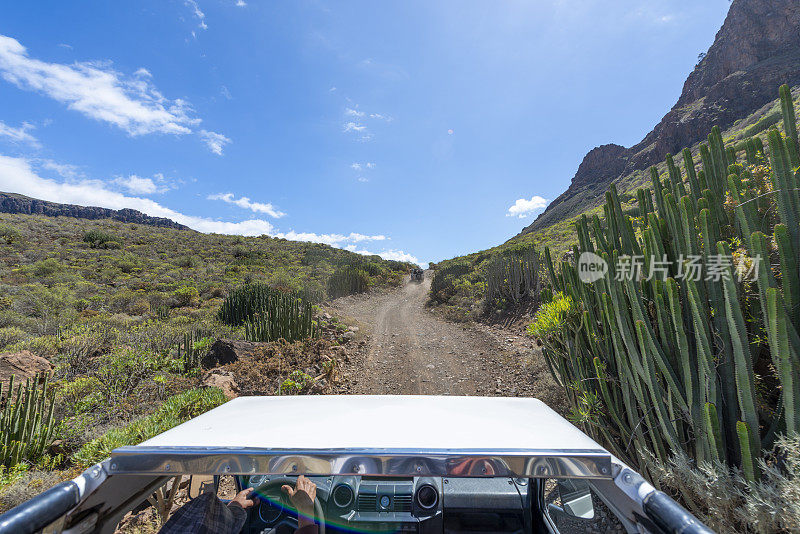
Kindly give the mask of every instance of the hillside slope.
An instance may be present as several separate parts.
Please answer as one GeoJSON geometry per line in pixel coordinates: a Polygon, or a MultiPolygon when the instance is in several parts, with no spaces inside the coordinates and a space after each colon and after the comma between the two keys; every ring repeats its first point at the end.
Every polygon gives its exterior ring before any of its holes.
{"type": "Polygon", "coordinates": [[[612,183],[624,182],[637,172],[664,160],[665,156],[702,140],[715,124],[724,130],[776,98],[776,88],[785,83],[794,86],[800,83],[800,4],[795,0],[734,0],[728,14],[711,47],[686,80],[680,97],[672,109],[641,142],[630,148],[609,144],[595,148],[586,155],[568,189],[551,203],[533,223],[522,230],[521,235],[544,229],[601,203],[605,192],[612,183]]]}
{"type": "MultiPolygon", "coordinates": [[[[516,251],[524,250],[533,245],[541,252],[545,247],[549,247],[554,258],[558,258],[578,242],[574,224],[582,215],[596,215],[603,219],[604,215],[600,205],[604,198],[605,189],[595,203],[581,204],[571,213],[543,228],[518,235],[502,244],[491,248],[441,262],[438,267],[443,268],[458,264],[463,266],[463,273],[453,280],[453,288],[447,292],[449,297],[439,304],[444,305],[450,317],[461,318],[480,313],[481,309],[477,304],[483,296],[486,267],[495,257],[512,254],[516,251]]],[[[746,138],[760,137],[765,144],[767,130],[773,126],[782,131],[780,100],[776,98],[778,88],[773,88],[773,100],[747,116],[735,121],[733,125],[722,132],[726,146],[736,146],[746,138]]],[[[638,170],[622,176],[613,182],[618,190],[623,209],[632,211],[636,209],[636,190],[642,186],[651,187],[650,173],[638,170]]],[[[700,141],[689,147],[694,159],[700,161],[700,141]]],[[[800,87],[795,87],[792,92],[795,107],[800,106],[800,87]]],[[[660,176],[666,174],[667,170],[664,162],[654,164],[660,176]]]]}

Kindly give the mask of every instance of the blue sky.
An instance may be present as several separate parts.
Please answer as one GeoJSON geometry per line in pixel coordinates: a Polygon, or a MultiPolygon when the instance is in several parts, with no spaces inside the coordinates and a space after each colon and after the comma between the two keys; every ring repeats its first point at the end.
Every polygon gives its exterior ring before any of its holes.
{"type": "Polygon", "coordinates": [[[639,141],[673,105],[700,52],[707,50],[729,7],[728,0],[619,0],[375,1],[153,0],[133,2],[59,1],[4,2],[0,8],[0,189],[61,202],[138,209],[152,215],[170,217],[199,230],[312,240],[396,259],[436,261],[490,247],[511,238],[567,187],[586,151],[612,141],[629,147],[639,141]]]}

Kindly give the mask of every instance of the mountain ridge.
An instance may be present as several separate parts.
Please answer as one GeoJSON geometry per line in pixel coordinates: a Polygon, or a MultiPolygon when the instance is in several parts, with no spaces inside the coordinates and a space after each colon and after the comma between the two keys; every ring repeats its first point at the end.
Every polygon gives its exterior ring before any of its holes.
{"type": "Polygon", "coordinates": [[[167,218],[153,217],[133,209],[125,208],[118,210],[93,206],[85,206],[57,203],[34,198],[15,193],[0,192],[0,213],[57,216],[62,216],[94,220],[101,219],[111,219],[122,222],[139,224],[158,227],[185,230],[189,230],[190,228],[167,218]]]}
{"type": "Polygon", "coordinates": [[[775,88],[784,83],[794,86],[800,83],[800,4],[791,0],[734,0],[724,22],[707,53],[686,79],[679,99],[672,108],[642,141],[630,148],[611,143],[594,148],[585,156],[567,190],[549,204],[545,211],[515,237],[546,228],[600,202],[609,186],[620,179],[662,161],[669,154],[700,141],[715,124],[724,129],[775,98],[775,88]]]}

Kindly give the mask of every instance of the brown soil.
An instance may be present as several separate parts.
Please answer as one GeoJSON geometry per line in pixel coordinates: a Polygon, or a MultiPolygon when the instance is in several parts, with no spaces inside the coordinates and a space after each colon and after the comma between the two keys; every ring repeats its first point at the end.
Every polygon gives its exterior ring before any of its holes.
{"type": "Polygon", "coordinates": [[[445,321],[429,311],[425,306],[430,284],[427,274],[423,282],[408,282],[401,288],[388,292],[350,296],[335,300],[325,308],[328,312],[356,325],[362,338],[360,349],[351,353],[344,367],[344,392],[359,394],[491,395],[516,396],[531,396],[539,398],[558,411],[565,404],[563,394],[550,375],[540,350],[531,339],[526,337],[519,323],[510,326],[477,324],[458,324],[445,321]]]}

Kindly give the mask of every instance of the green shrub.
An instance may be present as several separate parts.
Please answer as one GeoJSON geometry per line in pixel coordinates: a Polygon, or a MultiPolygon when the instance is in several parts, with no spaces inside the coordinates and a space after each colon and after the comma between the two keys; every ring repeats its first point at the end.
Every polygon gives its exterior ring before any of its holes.
{"type": "Polygon", "coordinates": [[[311,376],[300,370],[293,370],[290,374],[279,387],[277,393],[279,395],[296,395],[301,393],[313,383],[313,379],[311,376]]]}
{"type": "Polygon", "coordinates": [[[781,121],[782,117],[780,110],[776,110],[770,113],[769,113],[757,122],[745,130],[744,137],[751,137],[766,130],[772,126],[779,123],[781,121]]]}
{"type": "Polygon", "coordinates": [[[197,416],[225,403],[228,399],[220,389],[214,388],[202,388],[189,390],[169,398],[164,403],[155,413],[135,421],[123,427],[110,430],[100,437],[84,445],[73,457],[73,461],[79,466],[85,468],[97,463],[110,456],[111,451],[119,447],[136,445],[197,416]]]}
{"type": "Polygon", "coordinates": [[[527,328],[527,333],[531,336],[545,340],[558,333],[566,326],[566,320],[574,313],[574,305],[572,299],[559,291],[553,296],[552,300],[541,305],[533,317],[533,321],[527,328]]]}
{"type": "Polygon", "coordinates": [[[0,350],[7,346],[15,344],[23,340],[27,335],[25,331],[15,326],[6,327],[0,328],[0,350]]]}
{"type": "Polygon", "coordinates": [[[101,384],[98,378],[87,376],[81,376],[71,381],[64,383],[57,392],[56,397],[60,407],[70,414],[80,414],[94,409],[101,405],[104,399],[101,393],[101,384]]]}
{"type": "Polygon", "coordinates": [[[17,244],[22,241],[22,237],[20,233],[17,229],[10,225],[0,224],[0,243],[4,243],[8,245],[13,244],[17,244]]]}
{"type": "Polygon", "coordinates": [[[89,244],[91,248],[97,248],[116,249],[121,248],[121,239],[115,236],[100,230],[92,230],[84,233],[83,241],[89,244]]]}
{"type": "Polygon", "coordinates": [[[173,296],[176,300],[179,306],[188,306],[197,304],[199,297],[199,292],[196,287],[190,286],[183,286],[173,292],[173,296]]]}
{"type": "Polygon", "coordinates": [[[455,293],[455,285],[458,279],[472,272],[474,267],[469,263],[454,262],[441,267],[434,271],[433,277],[431,283],[431,298],[437,302],[445,302],[451,298],[455,293]]]}
{"type": "Polygon", "coordinates": [[[33,265],[31,271],[32,274],[37,277],[43,277],[52,275],[64,269],[64,267],[56,258],[48,258],[33,265]]]}

